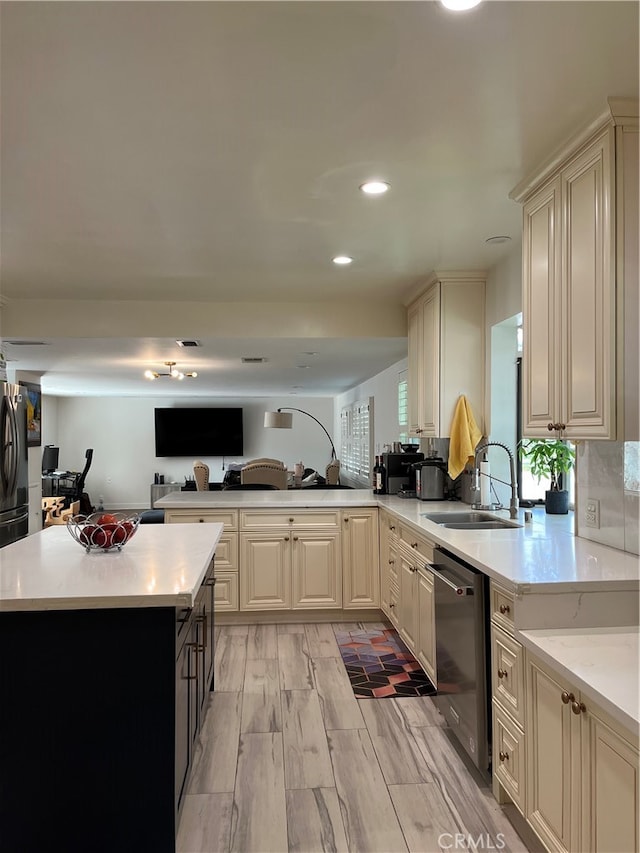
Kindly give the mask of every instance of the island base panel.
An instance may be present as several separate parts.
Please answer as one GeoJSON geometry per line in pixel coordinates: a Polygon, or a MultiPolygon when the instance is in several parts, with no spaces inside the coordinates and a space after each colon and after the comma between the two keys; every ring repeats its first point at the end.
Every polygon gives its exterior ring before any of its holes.
{"type": "Polygon", "coordinates": [[[176,814],[174,788],[175,736],[175,609],[149,608],[0,613],[0,845],[5,853],[41,853],[58,848],[73,853],[152,850],[156,853],[175,850],[176,814]]]}

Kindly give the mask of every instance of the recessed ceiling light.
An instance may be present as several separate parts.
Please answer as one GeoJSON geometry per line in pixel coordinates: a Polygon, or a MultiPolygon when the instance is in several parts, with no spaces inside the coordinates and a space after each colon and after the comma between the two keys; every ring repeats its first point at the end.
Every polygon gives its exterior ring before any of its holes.
{"type": "Polygon", "coordinates": [[[318,355],[318,352],[309,351],[307,352],[303,352],[303,355],[310,356],[314,356],[318,355]]]}
{"type": "Polygon", "coordinates": [[[185,348],[192,347],[198,347],[202,345],[199,340],[195,340],[179,339],[181,340],[176,340],[176,344],[181,347],[185,348]]]}
{"type": "Polygon", "coordinates": [[[497,235],[499,236],[494,236],[486,239],[485,242],[489,244],[494,245],[506,243],[511,240],[510,236],[504,235],[497,235]]]}
{"type": "Polygon", "coordinates": [[[339,265],[347,265],[352,264],[353,258],[349,256],[337,256],[332,258],[333,263],[339,265]]]}
{"type": "Polygon", "coordinates": [[[440,0],[441,4],[447,9],[453,11],[466,11],[480,4],[481,0],[440,0]]]}
{"type": "Polygon", "coordinates": [[[296,368],[301,369],[309,369],[309,365],[305,365],[301,364],[296,366],[298,367],[296,368]]]}
{"type": "Polygon", "coordinates": [[[371,180],[362,184],[359,188],[363,193],[371,195],[378,195],[386,193],[390,188],[389,183],[377,180],[371,180]]]}

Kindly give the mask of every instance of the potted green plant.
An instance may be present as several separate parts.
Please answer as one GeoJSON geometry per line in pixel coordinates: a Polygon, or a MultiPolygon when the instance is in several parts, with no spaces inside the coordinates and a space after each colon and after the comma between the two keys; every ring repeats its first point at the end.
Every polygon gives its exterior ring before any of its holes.
{"type": "Polygon", "coordinates": [[[539,482],[543,477],[550,480],[550,489],[545,491],[545,509],[548,514],[568,514],[568,491],[560,487],[560,476],[570,471],[575,461],[575,451],[564,442],[560,440],[532,440],[520,441],[519,452],[521,457],[529,462],[531,472],[539,482]]]}

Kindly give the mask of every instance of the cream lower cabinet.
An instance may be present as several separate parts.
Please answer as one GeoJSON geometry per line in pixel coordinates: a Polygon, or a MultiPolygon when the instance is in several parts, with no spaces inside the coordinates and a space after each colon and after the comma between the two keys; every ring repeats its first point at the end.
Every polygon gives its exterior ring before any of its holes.
{"type": "Polygon", "coordinates": [[[398,536],[399,525],[389,513],[379,510],[380,564],[380,606],[383,612],[395,626],[397,622],[398,592],[397,558],[398,536]]]}
{"type": "Polygon", "coordinates": [[[397,612],[397,628],[403,641],[414,654],[425,672],[435,685],[436,679],[434,588],[432,575],[423,567],[433,562],[434,544],[417,534],[410,528],[401,525],[399,544],[397,554],[397,572],[399,593],[397,612]]]}
{"type": "Polygon", "coordinates": [[[339,609],[342,605],[342,565],[340,520],[337,512],[313,512],[297,511],[290,513],[261,512],[257,510],[241,512],[240,557],[240,610],[339,609]]]}
{"type": "Polygon", "coordinates": [[[588,851],[592,853],[632,853],[639,850],[638,823],[639,819],[638,798],[640,783],[638,740],[552,669],[526,651],[526,818],[547,849],[555,851],[588,851]]]}
{"type": "Polygon", "coordinates": [[[434,685],[437,685],[436,662],[435,608],[434,589],[434,584],[432,575],[420,568],[417,575],[418,627],[417,645],[415,651],[417,660],[434,685]]]}
{"type": "Polygon", "coordinates": [[[499,801],[503,801],[502,789],[523,815],[525,811],[525,732],[524,651],[522,645],[515,639],[513,618],[514,602],[513,594],[492,582],[490,599],[493,738],[492,758],[494,793],[499,801]]]}
{"type": "Polygon", "coordinates": [[[223,523],[223,532],[216,549],[214,565],[215,569],[214,612],[238,611],[239,605],[239,595],[238,572],[239,568],[238,539],[238,510],[234,509],[226,511],[222,510],[166,509],[165,514],[165,523],[223,523]]]}
{"type": "Polygon", "coordinates": [[[343,609],[374,608],[380,607],[380,573],[379,556],[378,509],[363,509],[342,510],[342,544],[343,564],[345,568],[343,579],[343,609]]]}

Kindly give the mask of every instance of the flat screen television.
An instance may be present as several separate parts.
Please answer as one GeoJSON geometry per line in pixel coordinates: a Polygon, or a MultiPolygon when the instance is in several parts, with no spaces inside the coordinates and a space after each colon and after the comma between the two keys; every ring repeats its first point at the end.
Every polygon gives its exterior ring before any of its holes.
{"type": "Polygon", "coordinates": [[[243,412],[242,408],[155,408],[155,445],[156,457],[190,457],[243,456],[243,412]]]}

